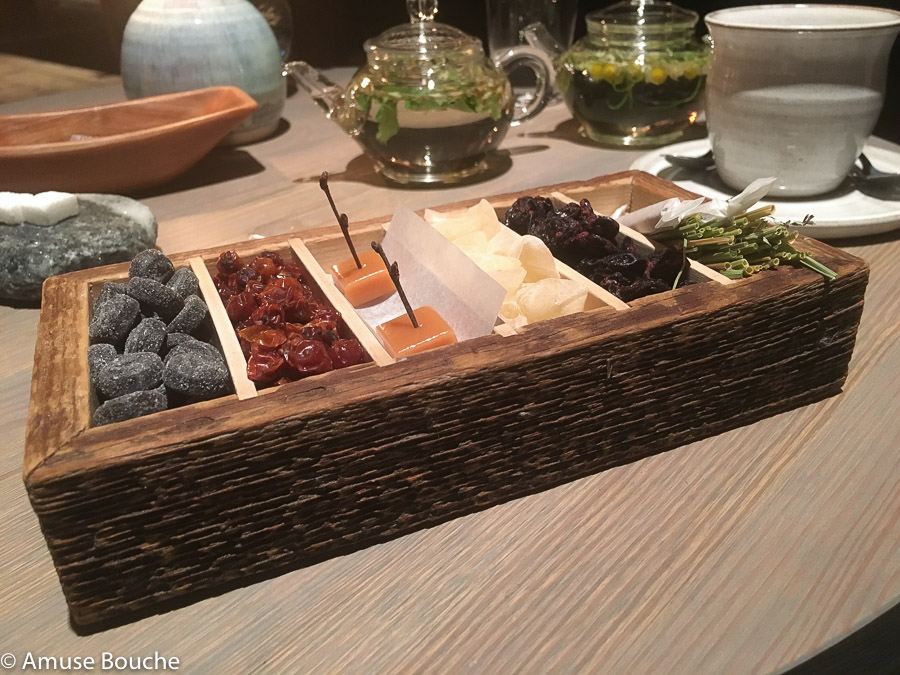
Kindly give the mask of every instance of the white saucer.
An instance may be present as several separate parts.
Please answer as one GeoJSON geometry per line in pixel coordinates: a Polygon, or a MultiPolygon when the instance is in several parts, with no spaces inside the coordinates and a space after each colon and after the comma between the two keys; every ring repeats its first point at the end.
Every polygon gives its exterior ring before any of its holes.
{"type": "MultiPolygon", "coordinates": [[[[879,200],[854,190],[848,182],[833,192],[815,197],[771,200],[765,199],[759,204],[776,204],[775,218],[800,222],[808,214],[814,215],[814,224],[796,228],[809,236],[819,239],[831,239],[872,235],[891,231],[900,228],[900,201],[879,200]]],[[[692,171],[674,167],[664,159],[664,155],[702,156],[711,148],[707,139],[700,139],[662,147],[641,156],[631,165],[631,169],[644,171],[671,181],[688,190],[704,196],[724,200],[737,193],[722,182],[715,171],[692,171]]],[[[900,173],[900,153],[886,146],[892,145],[880,139],[871,139],[864,149],[865,154],[880,171],[900,173]]]]}

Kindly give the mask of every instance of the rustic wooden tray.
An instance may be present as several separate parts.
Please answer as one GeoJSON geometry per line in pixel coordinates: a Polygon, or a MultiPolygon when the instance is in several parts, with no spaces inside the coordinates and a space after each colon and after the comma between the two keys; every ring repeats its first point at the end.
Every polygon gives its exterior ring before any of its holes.
{"type": "MultiPolygon", "coordinates": [[[[86,359],[91,294],[101,281],[126,277],[127,263],[47,279],[37,341],[24,465],[24,480],[55,564],[76,627],[90,631],[271,576],[728,430],[838,393],[845,378],[862,310],[868,270],[863,260],[803,237],[797,243],[839,274],[830,284],[814,272],[786,267],[727,285],[713,279],[616,307],[594,299],[590,311],[528,326],[520,335],[508,330],[394,363],[369,340],[369,363],[257,392],[249,381],[241,382],[242,363],[232,363],[236,394],[104,427],[88,428],[93,401],[86,359]]],[[[647,174],[627,173],[489,198],[499,209],[523,194],[549,194],[556,189],[574,198],[588,197],[598,211],[607,212],[625,202],[634,209],[687,192],[647,174]]],[[[335,227],[328,227],[294,242],[302,260],[326,264],[346,254],[335,227]]],[[[190,262],[200,273],[226,247],[172,256],[176,266],[190,262]]],[[[233,246],[244,257],[266,248],[289,249],[289,236],[233,246]]],[[[388,216],[354,226],[354,235],[361,244],[380,234],[388,216]]],[[[215,298],[209,305],[224,345],[233,335],[215,298]]],[[[353,332],[353,313],[340,306],[353,332]]]]}

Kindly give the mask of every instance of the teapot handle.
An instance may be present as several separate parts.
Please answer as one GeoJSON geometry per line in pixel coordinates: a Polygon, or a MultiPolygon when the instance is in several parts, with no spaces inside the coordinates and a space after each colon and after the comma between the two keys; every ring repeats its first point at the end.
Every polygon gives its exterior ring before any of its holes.
{"type": "Polygon", "coordinates": [[[532,97],[517,97],[516,106],[511,123],[514,126],[534,117],[544,108],[550,96],[554,70],[549,57],[540,50],[527,46],[517,46],[492,55],[493,63],[508,75],[522,66],[531,69],[535,76],[535,90],[532,97]]]}

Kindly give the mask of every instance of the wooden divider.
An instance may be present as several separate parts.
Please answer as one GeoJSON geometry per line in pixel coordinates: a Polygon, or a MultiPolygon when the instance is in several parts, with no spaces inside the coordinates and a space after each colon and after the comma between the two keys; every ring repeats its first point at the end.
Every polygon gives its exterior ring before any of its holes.
{"type": "Polygon", "coordinates": [[[324,270],[302,240],[293,238],[288,241],[291,248],[306,269],[308,273],[334,308],[338,310],[347,325],[377,365],[382,366],[394,363],[395,359],[388,353],[343,294],[335,287],[330,277],[324,270]]]}
{"type": "Polygon", "coordinates": [[[212,278],[202,258],[194,257],[187,261],[197,277],[201,293],[206,303],[225,358],[238,399],[243,400],[256,397],[258,392],[254,384],[247,376],[247,364],[231,322],[219,297],[212,278]]]}

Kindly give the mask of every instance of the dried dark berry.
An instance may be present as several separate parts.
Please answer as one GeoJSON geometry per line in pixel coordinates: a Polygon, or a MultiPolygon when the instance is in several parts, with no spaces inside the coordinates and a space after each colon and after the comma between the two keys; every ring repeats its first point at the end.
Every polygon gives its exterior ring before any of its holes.
{"type": "Polygon", "coordinates": [[[129,278],[131,279],[139,277],[151,279],[164,284],[171,278],[174,272],[174,266],[170,260],[160,251],[156,249],[147,249],[137,254],[133,259],[130,265],[129,272],[129,278]]]}
{"type": "Polygon", "coordinates": [[[138,391],[120,396],[109,400],[100,405],[95,411],[92,419],[94,427],[122,421],[161,411],[167,409],[167,396],[164,387],[160,387],[154,389],[138,391]]]}
{"type": "Polygon", "coordinates": [[[89,336],[91,343],[108,343],[121,346],[131,329],[136,323],[140,315],[140,304],[129,295],[115,294],[110,297],[98,307],[89,324],[89,336]]]}
{"type": "Polygon", "coordinates": [[[169,324],[165,331],[192,334],[199,328],[208,313],[208,309],[206,304],[202,299],[192,294],[185,299],[183,308],[169,324]]]}
{"type": "Polygon", "coordinates": [[[182,267],[177,269],[165,285],[171,288],[183,298],[186,298],[191,295],[197,295],[199,290],[199,283],[197,277],[191,269],[186,267],[182,267]]]}
{"type": "MultiPolygon", "coordinates": [[[[650,259],[645,273],[649,278],[662,280],[671,288],[679,272],[688,270],[689,264],[683,253],[674,249],[664,249],[653,254],[650,259]]],[[[682,274],[682,279],[686,279],[686,274],[682,274]]]]}
{"type": "Polygon", "coordinates": [[[98,374],[96,386],[98,393],[107,398],[114,398],[137,391],[157,388],[162,383],[163,371],[163,363],[158,354],[146,353],[132,353],[118,356],[109,362],[98,374]]]}
{"type": "Polygon", "coordinates": [[[623,301],[628,302],[649,295],[671,290],[671,286],[658,279],[653,279],[641,278],[624,287],[617,294],[623,301]]]}
{"type": "Polygon", "coordinates": [[[553,205],[551,200],[543,197],[522,197],[514,202],[512,206],[508,209],[505,218],[505,225],[522,235],[530,233],[530,228],[534,219],[542,219],[553,211],[553,205]]]}
{"type": "Polygon", "coordinates": [[[155,312],[168,323],[180,312],[184,305],[184,300],[174,290],[163,284],[150,278],[134,277],[128,282],[128,295],[140,302],[145,314],[149,315],[155,312]]]}
{"type": "Polygon", "coordinates": [[[158,354],[161,353],[165,341],[166,333],[166,325],[162,320],[151,318],[145,318],[136,327],[132,329],[125,343],[124,353],[149,352],[158,354]]]}

